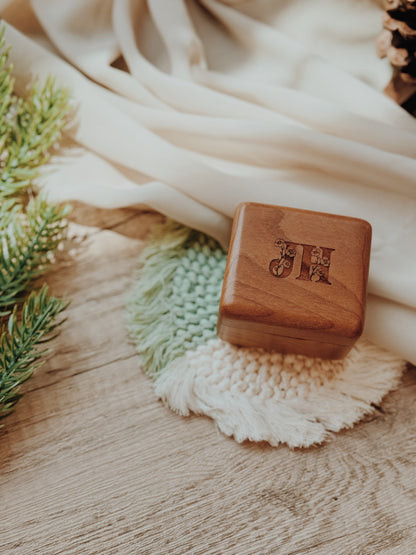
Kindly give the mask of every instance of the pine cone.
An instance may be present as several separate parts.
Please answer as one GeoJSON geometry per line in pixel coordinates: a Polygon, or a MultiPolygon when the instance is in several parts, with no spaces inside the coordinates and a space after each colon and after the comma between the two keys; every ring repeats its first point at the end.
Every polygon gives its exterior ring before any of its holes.
{"type": "Polygon", "coordinates": [[[380,58],[387,57],[394,69],[393,78],[386,88],[386,93],[402,105],[416,90],[416,0],[385,0],[385,12],[383,16],[383,24],[384,28],[377,40],[377,52],[380,58]]]}

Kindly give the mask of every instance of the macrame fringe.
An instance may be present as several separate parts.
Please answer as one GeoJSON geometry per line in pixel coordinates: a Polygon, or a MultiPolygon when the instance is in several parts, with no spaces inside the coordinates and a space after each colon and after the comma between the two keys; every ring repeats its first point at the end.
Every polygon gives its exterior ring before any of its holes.
{"type": "Polygon", "coordinates": [[[178,255],[186,243],[195,232],[188,228],[176,222],[168,220],[167,222],[155,227],[149,246],[145,248],[139,260],[139,267],[134,286],[127,300],[127,326],[131,338],[137,347],[143,365],[148,375],[156,375],[172,360],[176,357],[175,348],[173,344],[173,328],[172,315],[166,302],[166,295],[165,288],[172,279],[178,266],[178,255]]]}
{"type": "MultiPolygon", "coordinates": [[[[324,442],[334,432],[351,427],[364,416],[372,413],[388,391],[397,386],[406,365],[402,360],[364,340],[360,341],[345,361],[343,371],[332,380],[323,382],[321,386],[312,389],[304,396],[291,399],[263,399],[259,396],[250,396],[230,390],[226,391],[221,387],[223,378],[211,354],[218,346],[219,339],[198,348],[196,352],[187,354],[174,362],[156,379],[155,388],[157,396],[167,403],[170,408],[180,414],[186,416],[192,413],[208,416],[215,420],[220,430],[228,436],[233,436],[236,441],[266,441],[275,446],[282,442],[291,447],[307,447],[324,442]],[[196,357],[199,362],[195,364],[196,357]]],[[[242,358],[247,354],[248,349],[239,349],[242,358]]]]}

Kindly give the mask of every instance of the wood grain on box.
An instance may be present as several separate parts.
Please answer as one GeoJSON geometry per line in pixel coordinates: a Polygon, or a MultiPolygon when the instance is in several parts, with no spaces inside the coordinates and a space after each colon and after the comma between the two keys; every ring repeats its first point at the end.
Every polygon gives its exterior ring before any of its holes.
{"type": "Polygon", "coordinates": [[[360,219],[254,203],[244,203],[238,208],[235,216],[220,305],[218,335],[225,340],[244,346],[252,346],[302,354],[309,356],[334,359],[344,357],[361,334],[364,324],[365,304],[371,240],[371,225],[360,219]]]}

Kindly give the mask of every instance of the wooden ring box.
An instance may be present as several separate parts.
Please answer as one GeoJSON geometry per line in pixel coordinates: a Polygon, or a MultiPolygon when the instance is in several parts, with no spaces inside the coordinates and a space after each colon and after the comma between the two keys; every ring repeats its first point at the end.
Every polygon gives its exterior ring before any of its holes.
{"type": "Polygon", "coordinates": [[[327,359],[341,359],[347,354],[363,331],[371,239],[371,225],[364,220],[341,216],[256,203],[243,203],[238,207],[235,215],[220,304],[217,329],[219,337],[231,343],[248,347],[257,347],[327,359]]]}

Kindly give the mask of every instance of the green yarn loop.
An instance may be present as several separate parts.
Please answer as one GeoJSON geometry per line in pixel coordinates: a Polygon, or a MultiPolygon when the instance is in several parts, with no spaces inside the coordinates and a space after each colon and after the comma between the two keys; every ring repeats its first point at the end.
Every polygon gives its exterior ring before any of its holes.
{"type": "Polygon", "coordinates": [[[216,326],[220,296],[226,260],[226,254],[216,241],[204,234],[193,230],[173,221],[168,221],[156,229],[150,242],[141,255],[139,274],[128,301],[127,310],[128,329],[132,340],[135,344],[146,372],[152,375],[158,375],[172,361],[216,336],[216,326]]]}

